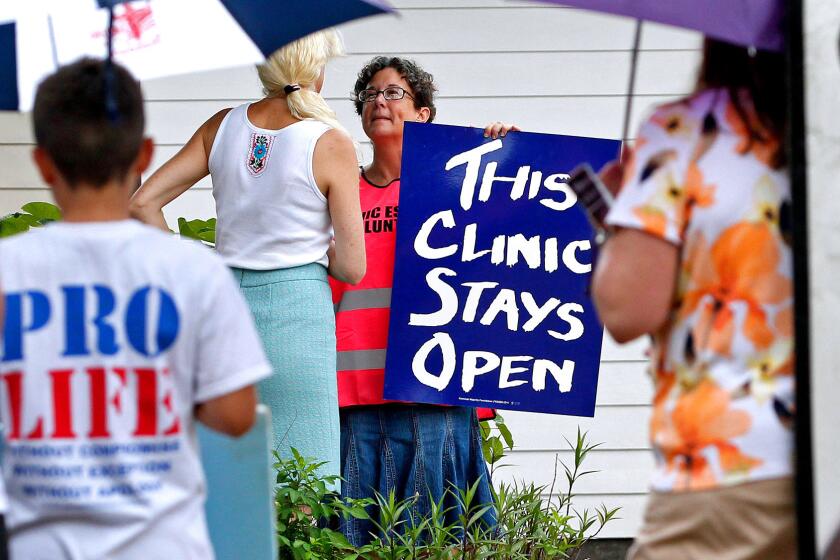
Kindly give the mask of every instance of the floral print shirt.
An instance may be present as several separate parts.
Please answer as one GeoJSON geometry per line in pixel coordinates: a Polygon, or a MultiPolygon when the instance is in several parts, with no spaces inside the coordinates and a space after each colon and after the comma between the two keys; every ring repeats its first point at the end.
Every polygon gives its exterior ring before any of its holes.
{"type": "Polygon", "coordinates": [[[654,335],[652,366],[655,389],[650,437],[658,460],[652,488],[658,491],[701,490],[792,474],[794,393],[793,364],[793,282],[789,229],[790,185],[786,169],[774,170],[771,160],[779,144],[767,135],[753,139],[743,120],[757,121],[747,97],[741,105],[747,109],[738,112],[725,90],[710,89],[677,103],[663,106],[642,126],[624,176],[624,185],[607,219],[611,225],[639,229],[676,245],[680,251],[680,263],[672,310],[664,328],[654,335]]]}

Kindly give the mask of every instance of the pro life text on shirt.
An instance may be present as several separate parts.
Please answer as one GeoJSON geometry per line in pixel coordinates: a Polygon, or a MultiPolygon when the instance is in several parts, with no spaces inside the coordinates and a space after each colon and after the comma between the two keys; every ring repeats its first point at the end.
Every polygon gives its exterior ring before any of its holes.
{"type": "Polygon", "coordinates": [[[134,413],[133,429],[129,436],[137,437],[178,434],[181,425],[172,405],[170,372],[149,367],[148,360],[166,351],[175,341],[179,328],[179,315],[172,297],[165,291],[147,286],[136,290],[126,302],[117,302],[114,291],[103,285],[90,286],[61,286],[61,297],[50,297],[40,290],[6,295],[6,317],[1,361],[10,365],[25,359],[27,351],[36,351],[33,345],[25,345],[26,339],[49,327],[52,322],[62,321],[60,346],[56,350],[56,367],[46,372],[26,372],[12,367],[2,376],[9,414],[7,437],[11,440],[73,439],[80,435],[93,439],[114,437],[109,417],[114,414],[134,413]],[[51,398],[48,410],[23,410],[23,391],[35,388],[22,382],[25,375],[44,376],[51,398]],[[123,345],[129,347],[144,363],[142,367],[131,367],[127,364],[113,364],[107,357],[119,354],[123,345]],[[74,386],[84,386],[90,397],[87,409],[73,409],[74,386]],[[62,365],[62,359],[91,357],[92,362],[85,367],[71,368],[62,365]],[[125,311],[119,315],[114,311],[119,303],[125,311]],[[32,425],[24,425],[25,417],[32,425]]]}

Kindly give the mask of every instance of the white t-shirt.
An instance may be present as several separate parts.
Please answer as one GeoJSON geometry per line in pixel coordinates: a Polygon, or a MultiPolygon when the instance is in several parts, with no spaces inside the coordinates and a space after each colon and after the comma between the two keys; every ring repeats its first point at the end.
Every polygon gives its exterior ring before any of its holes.
{"type": "Polygon", "coordinates": [[[7,441],[2,465],[10,504],[7,516],[12,557],[29,560],[84,559],[207,559],[213,557],[204,517],[205,482],[198,452],[193,415],[195,405],[243,388],[271,374],[247,307],[228,269],[211,250],[133,221],[112,222],[55,224],[0,242],[0,285],[5,293],[6,325],[0,357],[0,407],[7,441]]]}
{"type": "Polygon", "coordinates": [[[313,157],[317,142],[331,127],[319,121],[310,119],[300,121],[278,130],[261,129],[249,121],[247,114],[249,103],[230,110],[220,125],[208,160],[218,220],[216,228],[216,249],[228,265],[253,270],[267,270],[287,268],[316,263],[328,266],[327,253],[333,233],[327,199],[319,189],[314,178],[313,157]]]}

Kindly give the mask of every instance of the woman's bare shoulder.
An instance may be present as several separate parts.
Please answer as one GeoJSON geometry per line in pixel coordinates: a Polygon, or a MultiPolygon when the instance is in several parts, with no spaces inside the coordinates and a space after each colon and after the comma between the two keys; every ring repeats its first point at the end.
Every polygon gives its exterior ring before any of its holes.
{"type": "Polygon", "coordinates": [[[205,153],[209,154],[221,124],[229,112],[233,110],[233,108],[226,108],[217,112],[201,125],[198,131],[201,137],[205,149],[205,153]]]}

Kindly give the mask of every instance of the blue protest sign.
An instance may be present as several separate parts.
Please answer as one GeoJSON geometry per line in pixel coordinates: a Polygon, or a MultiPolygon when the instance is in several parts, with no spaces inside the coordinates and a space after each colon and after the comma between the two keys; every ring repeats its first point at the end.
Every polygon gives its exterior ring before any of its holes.
{"type": "Polygon", "coordinates": [[[587,416],[593,416],[603,332],[588,294],[593,250],[592,229],[565,182],[572,167],[587,161],[596,169],[618,154],[619,141],[529,133],[511,133],[497,140],[485,139],[480,129],[426,124],[406,123],[401,176],[400,209],[384,392],[386,399],[587,416]]]}

